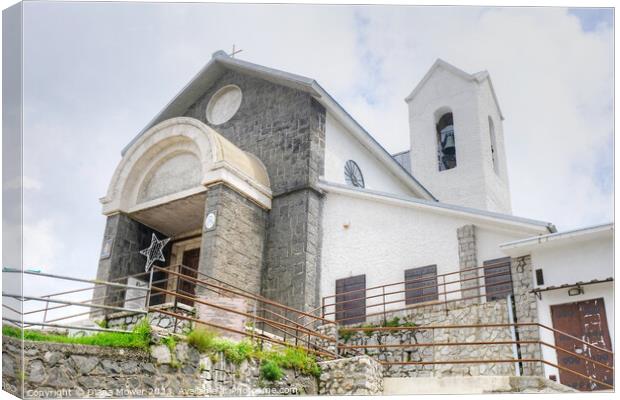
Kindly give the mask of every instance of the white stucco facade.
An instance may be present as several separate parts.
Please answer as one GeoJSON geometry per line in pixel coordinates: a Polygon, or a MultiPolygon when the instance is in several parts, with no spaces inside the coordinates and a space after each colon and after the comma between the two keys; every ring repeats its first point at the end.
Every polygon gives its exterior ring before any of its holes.
{"type": "MultiPolygon", "coordinates": [[[[392,197],[367,191],[326,184],[321,187],[327,191],[324,202],[322,220],[321,297],[335,294],[335,280],[352,276],[366,274],[366,288],[404,281],[404,270],[429,265],[437,265],[437,275],[459,271],[459,263],[457,229],[462,226],[472,224],[476,225],[476,241],[479,267],[486,260],[505,257],[499,248],[500,243],[547,232],[546,226],[522,224],[509,220],[447,209],[428,203],[416,203],[403,198],[392,197]]],[[[459,284],[446,285],[446,291],[459,290],[459,284]]],[[[402,294],[390,296],[387,300],[398,300],[404,298],[402,294]]],[[[367,305],[381,302],[381,298],[367,300],[367,305]]],[[[448,294],[448,299],[459,298],[460,292],[448,294]]],[[[460,279],[457,273],[445,281],[450,282],[460,279]]],[[[396,303],[386,308],[402,308],[403,304],[396,303]]],[[[403,290],[402,285],[395,285],[390,291],[403,290]]]]}
{"type": "Polygon", "coordinates": [[[350,132],[328,112],[326,116],[325,133],[325,165],[324,180],[335,183],[345,184],[344,166],[349,159],[356,162],[361,170],[366,188],[395,194],[415,196],[412,190],[404,184],[402,180],[389,171],[384,163],[380,160],[357,140],[354,135],[350,132]]]}
{"type": "Polygon", "coordinates": [[[495,97],[491,82],[486,72],[470,75],[438,59],[420,83],[406,100],[408,104],[411,145],[411,165],[416,177],[424,185],[442,202],[509,214],[511,210],[502,125],[503,118],[495,97]],[[452,113],[456,151],[456,167],[440,171],[437,156],[438,147],[436,125],[441,116],[447,113],[452,113]],[[489,118],[493,121],[495,140],[497,168],[493,164],[489,118]]]}
{"type": "MultiPolygon", "coordinates": [[[[513,256],[530,254],[532,259],[532,270],[542,269],[544,284],[538,286],[534,275],[532,278],[536,288],[541,289],[597,280],[601,281],[614,277],[613,236],[613,224],[560,233],[504,244],[501,247],[504,253],[513,256]]],[[[614,281],[583,285],[583,294],[569,296],[568,287],[540,292],[537,306],[539,322],[547,327],[553,327],[551,306],[602,298],[604,303],[612,350],[614,349],[614,281]]],[[[543,346],[543,358],[557,365],[557,355],[554,349],[543,346]]],[[[555,340],[552,331],[541,329],[541,341],[554,344],[555,340]]],[[[559,372],[556,368],[546,365],[544,374],[558,376],[559,372]]]]}

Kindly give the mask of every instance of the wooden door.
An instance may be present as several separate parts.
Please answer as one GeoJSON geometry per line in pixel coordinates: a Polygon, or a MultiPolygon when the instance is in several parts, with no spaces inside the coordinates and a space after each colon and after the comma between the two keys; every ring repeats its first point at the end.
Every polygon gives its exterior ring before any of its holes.
{"type": "MultiPolygon", "coordinates": [[[[553,328],[576,337],[601,348],[611,350],[611,342],[606,317],[604,302],[602,298],[551,306],[553,328]]],[[[567,368],[571,370],[609,384],[613,385],[613,374],[611,370],[558,350],[556,352],[559,366],[567,368]]],[[[570,351],[609,365],[613,365],[613,356],[560,334],[555,333],[555,342],[557,347],[570,351]]],[[[570,372],[560,370],[559,374],[561,383],[582,391],[600,390],[608,388],[576,375],[570,372]]]]}
{"type": "Polygon", "coordinates": [[[351,324],[365,322],[366,308],[365,274],[352,277],[336,280],[336,320],[342,320],[341,324],[351,324]]]}
{"type": "MultiPolygon", "coordinates": [[[[180,269],[179,273],[190,278],[197,278],[197,274],[200,254],[200,248],[193,249],[184,251],[182,261],[182,265],[186,267],[180,269]]],[[[190,296],[195,296],[195,282],[179,277],[178,288],[178,292],[183,295],[190,296]]],[[[182,303],[193,307],[194,301],[180,297],[177,300],[182,303]]]]}

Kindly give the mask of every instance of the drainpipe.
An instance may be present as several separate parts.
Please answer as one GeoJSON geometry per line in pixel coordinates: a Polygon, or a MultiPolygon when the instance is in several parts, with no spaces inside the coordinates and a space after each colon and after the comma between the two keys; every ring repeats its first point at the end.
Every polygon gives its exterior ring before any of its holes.
{"type": "MultiPolygon", "coordinates": [[[[507,301],[508,321],[512,324],[516,324],[517,322],[514,310],[515,304],[513,295],[509,294],[507,297],[507,301]]],[[[520,346],[517,342],[512,344],[513,358],[516,360],[521,360],[521,355],[520,346]]],[[[511,325],[510,328],[511,337],[511,341],[516,342],[518,341],[518,335],[515,325],[511,325]]],[[[523,365],[521,361],[515,361],[515,370],[516,376],[522,376],[522,371],[523,365]]]]}

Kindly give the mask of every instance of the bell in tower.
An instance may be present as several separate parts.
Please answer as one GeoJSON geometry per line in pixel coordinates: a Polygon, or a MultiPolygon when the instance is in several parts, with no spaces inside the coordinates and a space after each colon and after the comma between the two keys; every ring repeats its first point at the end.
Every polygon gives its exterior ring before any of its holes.
{"type": "Polygon", "coordinates": [[[439,120],[437,126],[439,150],[439,170],[447,170],[456,167],[456,150],[454,134],[454,129],[452,113],[445,113],[439,120]]]}

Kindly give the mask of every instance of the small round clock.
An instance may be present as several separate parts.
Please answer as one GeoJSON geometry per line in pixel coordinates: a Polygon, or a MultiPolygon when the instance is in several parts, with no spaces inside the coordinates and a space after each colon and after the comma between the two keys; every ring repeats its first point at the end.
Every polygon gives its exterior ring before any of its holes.
{"type": "Polygon", "coordinates": [[[215,212],[209,212],[206,217],[205,220],[205,230],[210,230],[214,228],[216,223],[216,216],[215,212]]]}
{"type": "Polygon", "coordinates": [[[364,179],[361,171],[357,163],[353,160],[349,160],[345,163],[345,167],[344,171],[345,175],[345,180],[347,184],[355,187],[364,188],[365,186],[364,179]]]}

